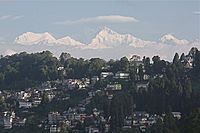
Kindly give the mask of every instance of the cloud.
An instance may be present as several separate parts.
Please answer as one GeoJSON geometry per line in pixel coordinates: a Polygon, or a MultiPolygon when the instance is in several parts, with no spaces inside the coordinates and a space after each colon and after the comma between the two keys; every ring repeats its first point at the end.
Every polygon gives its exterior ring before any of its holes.
{"type": "Polygon", "coordinates": [[[88,23],[96,23],[101,22],[116,23],[123,23],[134,22],[138,22],[138,20],[136,18],[127,16],[114,15],[110,15],[108,16],[99,16],[95,17],[85,18],[80,19],[71,21],[70,20],[57,22],[54,24],[64,24],[62,25],[73,24],[88,23]]]}
{"type": "Polygon", "coordinates": [[[2,15],[1,17],[0,15],[0,20],[15,20],[23,18],[25,16],[19,15],[2,15]]]}
{"type": "Polygon", "coordinates": [[[18,15],[20,16],[15,16],[11,19],[15,20],[20,19],[24,17],[23,15],[18,15]]]}
{"type": "Polygon", "coordinates": [[[200,11],[194,11],[193,13],[197,15],[200,15],[200,11]]]}
{"type": "Polygon", "coordinates": [[[10,15],[2,15],[1,17],[0,15],[0,20],[3,20],[8,19],[12,16],[10,15]]]}

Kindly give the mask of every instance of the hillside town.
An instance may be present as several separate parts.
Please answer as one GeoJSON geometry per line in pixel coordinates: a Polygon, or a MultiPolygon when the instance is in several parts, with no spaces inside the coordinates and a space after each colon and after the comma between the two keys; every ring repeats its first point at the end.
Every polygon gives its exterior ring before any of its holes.
{"type": "MultiPolygon", "coordinates": [[[[158,77],[162,78],[163,74],[150,75],[145,72],[144,65],[144,61],[141,60],[139,56],[135,55],[129,59],[130,63],[130,66],[134,66],[136,72],[132,80],[129,72],[118,71],[115,73],[109,70],[109,66],[102,67],[100,75],[95,75],[90,78],[86,77],[79,79],[65,79],[60,80],[48,81],[43,83],[39,86],[32,88],[27,88],[23,90],[16,91],[12,90],[1,90],[0,93],[1,98],[0,101],[6,101],[8,105],[6,108],[6,111],[0,112],[0,123],[1,127],[5,130],[10,130],[14,128],[21,127],[25,126],[28,123],[36,122],[37,126],[47,132],[52,133],[63,132],[78,133],[82,132],[89,133],[110,133],[110,128],[111,116],[105,116],[104,110],[95,105],[91,106],[91,104],[95,97],[98,96],[105,97],[110,104],[115,94],[119,92],[124,91],[123,84],[134,80],[136,87],[135,92],[144,91],[148,92],[149,85],[149,81],[158,77]],[[41,116],[39,114],[42,108],[47,108],[45,104],[49,104],[48,106],[54,106],[50,111],[44,111],[41,116]],[[98,82],[106,82],[105,87],[96,87],[98,82]],[[64,106],[64,104],[70,104],[65,108],[55,107],[55,105],[50,105],[52,104],[62,103],[57,106],[64,106]],[[34,115],[39,117],[35,122],[32,118],[34,115]]],[[[138,104],[134,104],[130,115],[125,116],[123,120],[122,130],[127,131],[125,130],[134,128],[138,133],[142,132],[146,132],[146,130],[153,125],[159,120],[163,121],[165,113],[159,114],[147,112],[146,110],[135,110],[138,104]]],[[[185,69],[192,69],[192,59],[188,57],[183,61],[185,69]]],[[[171,111],[173,117],[178,120],[181,119],[181,112],[175,111],[171,111]]],[[[58,67],[58,71],[61,71],[64,77],[66,73],[64,66],[58,67]]],[[[165,72],[165,69],[161,70],[165,72]]]]}
{"type": "Polygon", "coordinates": [[[198,49],[192,48],[187,55],[182,54],[181,57],[176,53],[172,62],[161,60],[159,56],[153,56],[152,61],[147,57],[141,57],[135,54],[131,58],[123,57],[119,60],[111,60],[107,62],[98,58],[93,58],[89,60],[79,59],[74,58],[68,53],[62,53],[58,61],[48,50],[41,53],[32,54],[22,53],[11,56],[5,56],[0,59],[1,64],[0,69],[5,72],[5,77],[0,75],[1,88],[0,93],[0,129],[3,133],[16,132],[32,132],[31,131],[42,133],[120,133],[124,133],[128,132],[135,133],[142,133],[158,131],[172,128],[178,130],[177,124],[187,120],[187,116],[195,106],[198,106],[198,84],[196,80],[199,67],[197,62],[200,55],[198,49]],[[31,62],[25,62],[36,59],[37,66],[31,62]],[[169,122],[174,124],[168,127],[169,122]],[[195,82],[191,82],[190,79],[194,79],[195,82]],[[19,62],[15,63],[17,59],[19,62]],[[23,65],[19,65],[21,62],[23,65]]]}

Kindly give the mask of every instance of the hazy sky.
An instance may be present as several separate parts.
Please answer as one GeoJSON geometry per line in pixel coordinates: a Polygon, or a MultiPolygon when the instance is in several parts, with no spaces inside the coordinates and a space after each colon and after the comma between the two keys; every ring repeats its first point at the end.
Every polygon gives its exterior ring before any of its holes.
{"type": "Polygon", "coordinates": [[[161,0],[161,3],[157,0],[112,0],[105,1],[103,0],[82,0],[60,1],[52,1],[46,0],[42,2],[40,0],[27,2],[23,1],[16,1],[0,1],[0,40],[12,42],[16,36],[28,31],[37,32],[44,32],[46,31],[51,33],[57,37],[62,37],[66,35],[69,35],[83,42],[86,42],[90,40],[101,27],[106,26],[120,33],[130,33],[143,39],[153,40],[157,40],[164,34],[171,33],[180,38],[191,40],[196,39],[200,37],[200,0],[193,1],[189,0],[188,1],[182,0],[161,0]],[[133,18],[137,21],[123,21],[119,18],[115,18],[112,20],[102,21],[97,18],[100,16],[110,16],[113,15],[133,18]]]}

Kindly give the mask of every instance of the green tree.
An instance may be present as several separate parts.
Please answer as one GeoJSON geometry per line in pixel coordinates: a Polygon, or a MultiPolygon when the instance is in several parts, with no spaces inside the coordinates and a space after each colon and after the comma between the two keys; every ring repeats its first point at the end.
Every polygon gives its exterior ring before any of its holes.
{"type": "Polygon", "coordinates": [[[160,61],[160,57],[159,56],[155,56],[152,58],[153,64],[159,63],[158,62],[160,61]]]}
{"type": "Polygon", "coordinates": [[[42,96],[42,99],[41,104],[45,104],[49,102],[49,98],[47,93],[45,91],[42,96]]]}
{"type": "Polygon", "coordinates": [[[176,122],[172,114],[170,113],[166,114],[166,116],[164,118],[164,133],[179,133],[179,130],[176,124],[176,122]]]}
{"type": "Polygon", "coordinates": [[[0,111],[4,111],[6,107],[6,105],[5,98],[2,96],[0,96],[0,111]]]}
{"type": "Polygon", "coordinates": [[[59,58],[61,63],[64,64],[66,60],[70,59],[71,57],[72,56],[68,53],[61,53],[60,57],[59,58]]]}
{"type": "Polygon", "coordinates": [[[127,116],[131,115],[131,114],[133,110],[133,100],[132,96],[128,95],[130,94],[123,93],[121,94],[119,94],[113,97],[111,104],[110,110],[111,118],[111,130],[114,132],[119,132],[118,128],[119,129],[121,129],[123,125],[123,123],[125,116],[127,116]]]}
{"type": "Polygon", "coordinates": [[[175,64],[179,62],[179,57],[178,53],[176,53],[173,59],[173,63],[175,64]]]}
{"type": "Polygon", "coordinates": [[[148,57],[143,56],[145,57],[143,57],[144,67],[147,74],[151,74],[151,67],[150,58],[148,57]]]}
{"type": "Polygon", "coordinates": [[[90,76],[92,76],[99,75],[102,69],[102,67],[105,67],[106,63],[106,61],[102,59],[98,58],[93,58],[89,60],[89,65],[88,72],[90,76]]]}
{"type": "Polygon", "coordinates": [[[200,79],[200,51],[197,50],[195,54],[193,66],[194,66],[193,73],[194,80],[197,80],[199,83],[200,79]]]}
{"type": "Polygon", "coordinates": [[[121,58],[119,64],[120,62],[120,69],[121,71],[128,72],[129,70],[129,61],[128,61],[127,57],[123,57],[121,58]]]}
{"type": "Polygon", "coordinates": [[[164,129],[163,125],[164,125],[162,120],[160,119],[158,119],[156,123],[151,127],[149,127],[151,128],[147,130],[151,133],[164,133],[164,129]]]}
{"type": "Polygon", "coordinates": [[[186,118],[186,122],[184,128],[184,133],[199,133],[200,129],[200,108],[197,108],[197,109],[190,113],[190,115],[186,118]]]}
{"type": "Polygon", "coordinates": [[[183,52],[180,57],[180,61],[185,61],[185,54],[183,52]]]}
{"type": "Polygon", "coordinates": [[[187,99],[191,98],[192,91],[192,87],[191,80],[189,79],[185,79],[184,81],[183,92],[184,90],[184,95],[187,99]]]}

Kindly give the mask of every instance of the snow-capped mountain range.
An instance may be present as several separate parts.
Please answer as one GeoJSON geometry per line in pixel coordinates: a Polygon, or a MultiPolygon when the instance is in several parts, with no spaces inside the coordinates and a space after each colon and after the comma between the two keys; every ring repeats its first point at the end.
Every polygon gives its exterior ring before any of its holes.
{"type": "Polygon", "coordinates": [[[43,33],[39,33],[27,32],[17,37],[16,38],[14,42],[18,44],[27,45],[41,44],[56,45],[67,45],[76,46],[83,45],[83,44],[75,40],[68,36],[58,39],[54,39],[56,38],[54,37],[49,33],[47,32],[43,33]]]}
{"type": "Polygon", "coordinates": [[[87,45],[91,48],[108,48],[120,46],[125,46],[140,47],[144,47],[147,43],[151,43],[149,41],[145,41],[141,39],[135,37],[135,36],[128,34],[120,34],[106,27],[104,28],[98,33],[94,39],[92,39],[91,43],[87,45]]]}
{"type": "Polygon", "coordinates": [[[167,34],[163,36],[162,36],[160,40],[161,40],[162,43],[172,44],[176,44],[181,45],[187,44],[190,42],[188,40],[184,40],[178,39],[172,35],[171,34],[167,34]]]}
{"type": "Polygon", "coordinates": [[[106,27],[105,27],[99,31],[97,35],[93,38],[89,44],[85,44],[78,41],[68,36],[58,39],[57,39],[47,32],[43,33],[38,33],[28,32],[24,33],[16,38],[14,42],[18,44],[27,45],[33,45],[37,44],[42,45],[47,45],[51,46],[55,45],[57,46],[61,45],[68,46],[77,47],[85,49],[97,49],[108,48],[121,47],[125,47],[129,46],[131,47],[140,48],[153,44],[159,43],[166,44],[181,45],[185,45],[189,44],[189,41],[179,39],[174,36],[170,34],[167,34],[163,36],[156,42],[143,40],[134,36],[130,34],[120,34],[106,27]]]}
{"type": "Polygon", "coordinates": [[[104,26],[98,33],[86,44],[72,38],[68,36],[61,38],[56,38],[51,34],[47,32],[43,33],[39,33],[27,32],[15,38],[14,43],[7,45],[2,45],[0,51],[1,53],[5,53],[4,55],[16,53],[24,51],[29,52],[29,53],[42,51],[46,50],[50,50],[52,53],[58,57],[63,52],[67,52],[76,57],[89,58],[93,57],[97,57],[105,59],[111,59],[109,58],[118,59],[123,56],[127,56],[135,54],[138,55],[151,57],[155,55],[159,55],[163,59],[172,60],[174,53],[187,53],[192,47],[196,47],[200,50],[200,38],[193,41],[189,41],[184,39],[180,39],[171,34],[165,34],[155,41],[146,40],[142,39],[130,34],[121,34],[110,29],[104,26]]]}
{"type": "Polygon", "coordinates": [[[56,41],[56,40],[52,35],[47,32],[43,33],[35,33],[31,32],[27,32],[25,33],[24,33],[21,35],[17,37],[16,36],[15,42],[20,44],[27,45],[31,45],[39,43],[47,43],[45,44],[50,43],[55,43],[56,41]]]}

